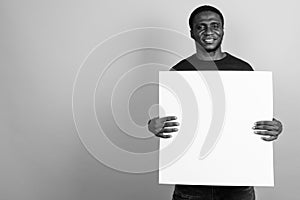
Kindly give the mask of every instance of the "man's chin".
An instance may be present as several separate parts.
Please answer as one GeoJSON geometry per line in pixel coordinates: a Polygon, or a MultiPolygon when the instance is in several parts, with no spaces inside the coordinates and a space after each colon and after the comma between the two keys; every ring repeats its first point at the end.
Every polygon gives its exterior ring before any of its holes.
{"type": "Polygon", "coordinates": [[[197,43],[198,47],[202,48],[204,50],[208,53],[214,52],[218,50],[220,48],[221,44],[221,42],[215,41],[215,43],[208,44],[203,42],[204,41],[199,41],[201,42],[197,43]]]}
{"type": "Polygon", "coordinates": [[[218,44],[204,45],[203,48],[209,53],[214,52],[218,50],[220,46],[220,43],[218,44]]]}
{"type": "Polygon", "coordinates": [[[205,47],[203,48],[207,51],[205,52],[212,53],[210,52],[214,52],[219,48],[217,46],[213,47],[205,47]]]}

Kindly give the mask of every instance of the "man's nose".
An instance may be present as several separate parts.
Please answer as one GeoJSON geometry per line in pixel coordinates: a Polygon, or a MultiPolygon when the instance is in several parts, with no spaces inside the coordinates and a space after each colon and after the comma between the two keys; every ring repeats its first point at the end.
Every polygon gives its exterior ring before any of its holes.
{"type": "Polygon", "coordinates": [[[213,33],[213,32],[210,26],[208,26],[205,31],[205,34],[209,35],[213,33]]]}

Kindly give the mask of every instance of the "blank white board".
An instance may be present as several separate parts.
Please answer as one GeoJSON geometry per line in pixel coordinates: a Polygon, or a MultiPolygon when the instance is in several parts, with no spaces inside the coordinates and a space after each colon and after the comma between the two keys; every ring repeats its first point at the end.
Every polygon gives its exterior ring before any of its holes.
{"type": "Polygon", "coordinates": [[[273,155],[273,144],[262,140],[260,136],[253,133],[254,122],[262,120],[273,120],[273,101],[272,72],[244,71],[169,71],[159,73],[159,93],[160,117],[174,115],[178,117],[176,121],[180,122],[179,131],[175,133],[171,133],[174,137],[166,139],[160,139],[159,168],[159,184],[213,185],[244,186],[274,186],[273,155]]]}

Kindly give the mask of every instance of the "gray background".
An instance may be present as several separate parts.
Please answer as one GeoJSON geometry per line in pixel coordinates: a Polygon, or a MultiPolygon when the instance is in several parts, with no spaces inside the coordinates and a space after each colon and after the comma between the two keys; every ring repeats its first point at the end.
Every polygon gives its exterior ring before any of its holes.
{"type": "Polygon", "coordinates": [[[274,72],[274,113],[284,124],[284,133],[274,144],[275,182],[276,188],[257,188],[257,199],[297,199],[300,195],[299,185],[300,167],[298,138],[298,122],[300,96],[297,88],[300,84],[298,60],[298,52],[300,28],[298,21],[300,15],[297,11],[299,6],[296,0],[268,1],[185,1],[158,0],[146,1],[133,0],[129,1],[104,0],[100,1],[16,0],[1,0],[0,5],[0,57],[0,89],[1,93],[0,110],[0,131],[1,135],[0,146],[0,200],[38,200],[42,199],[79,200],[103,199],[107,200],[128,199],[170,199],[173,186],[157,184],[157,172],[137,175],[119,172],[102,165],[89,154],[79,140],[73,121],[71,99],[73,82],[80,65],[91,49],[100,42],[113,34],[132,28],[148,26],[157,26],[174,29],[189,35],[187,20],[190,13],[194,8],[203,3],[209,3],[215,5],[222,10],[225,16],[225,39],[223,49],[246,60],[257,70],[269,70],[274,72]]]}

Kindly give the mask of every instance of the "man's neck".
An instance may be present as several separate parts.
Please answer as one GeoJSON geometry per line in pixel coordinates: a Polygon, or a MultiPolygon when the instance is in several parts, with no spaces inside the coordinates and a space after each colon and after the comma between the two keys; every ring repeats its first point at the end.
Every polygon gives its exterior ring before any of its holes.
{"type": "Polygon", "coordinates": [[[215,51],[211,52],[207,52],[205,51],[204,53],[203,49],[197,49],[196,52],[196,57],[201,60],[206,61],[210,61],[219,60],[225,57],[226,55],[227,54],[223,52],[222,53],[221,48],[219,48],[215,51]]]}

